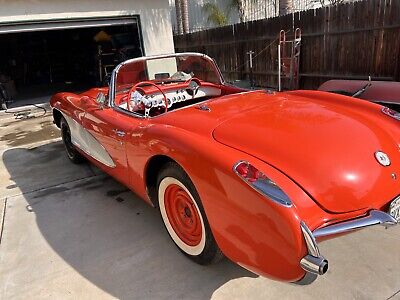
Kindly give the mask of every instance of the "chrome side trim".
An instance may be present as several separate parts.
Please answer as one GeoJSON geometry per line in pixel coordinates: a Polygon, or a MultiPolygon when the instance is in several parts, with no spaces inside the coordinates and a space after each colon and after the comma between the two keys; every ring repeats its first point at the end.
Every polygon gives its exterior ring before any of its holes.
{"type": "Polygon", "coordinates": [[[314,230],[312,235],[316,238],[318,238],[338,234],[349,232],[371,226],[377,225],[388,226],[393,226],[399,223],[390,215],[384,212],[377,210],[372,210],[368,215],[363,217],[343,222],[314,230]]]}

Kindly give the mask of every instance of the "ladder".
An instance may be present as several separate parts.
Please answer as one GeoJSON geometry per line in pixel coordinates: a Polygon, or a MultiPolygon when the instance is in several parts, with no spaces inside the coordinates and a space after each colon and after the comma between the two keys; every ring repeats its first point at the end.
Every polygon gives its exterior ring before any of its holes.
{"type": "Polygon", "coordinates": [[[279,34],[278,55],[278,91],[282,91],[283,88],[290,90],[294,90],[299,88],[299,67],[300,57],[301,35],[301,30],[298,28],[295,29],[293,40],[286,40],[286,32],[282,29],[279,34]]]}

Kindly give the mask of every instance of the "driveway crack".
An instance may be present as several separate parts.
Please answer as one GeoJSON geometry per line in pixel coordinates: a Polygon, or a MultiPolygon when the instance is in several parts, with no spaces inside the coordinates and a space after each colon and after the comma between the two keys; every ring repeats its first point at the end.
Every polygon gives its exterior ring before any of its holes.
{"type": "Polygon", "coordinates": [[[394,299],[394,297],[400,293],[400,290],[399,290],[396,292],[388,298],[386,300],[394,299]]]}
{"type": "Polygon", "coordinates": [[[36,189],[18,193],[13,195],[8,196],[8,198],[13,198],[21,196],[25,196],[28,195],[33,194],[55,188],[61,186],[78,182],[86,180],[91,180],[97,178],[106,177],[106,175],[104,174],[100,174],[92,176],[87,176],[80,178],[75,179],[70,181],[67,181],[49,186],[43,187],[36,189]]]}
{"type": "Polygon", "coordinates": [[[7,198],[5,198],[1,200],[2,204],[0,219],[0,243],[1,245],[3,233],[5,221],[6,208],[7,204],[7,198]]]}

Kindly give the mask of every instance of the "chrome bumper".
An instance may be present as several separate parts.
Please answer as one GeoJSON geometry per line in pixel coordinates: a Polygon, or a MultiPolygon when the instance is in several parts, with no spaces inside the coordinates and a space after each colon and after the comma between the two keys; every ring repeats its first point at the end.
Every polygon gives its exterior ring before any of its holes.
{"type": "Polygon", "coordinates": [[[356,230],[362,229],[366,227],[377,225],[381,225],[387,227],[395,225],[398,223],[392,216],[384,212],[376,210],[371,210],[369,215],[359,218],[351,220],[328,226],[323,228],[317,229],[313,232],[313,237],[318,238],[333,235],[345,233],[356,230]]]}
{"type": "Polygon", "coordinates": [[[371,210],[367,216],[347,221],[317,229],[311,232],[304,222],[299,223],[308,249],[308,255],[301,259],[300,264],[303,269],[308,272],[319,275],[325,274],[328,269],[328,262],[320,253],[316,240],[318,238],[334,235],[347,233],[353,231],[376,225],[381,225],[387,227],[397,225],[399,222],[387,213],[377,210],[371,210]]]}

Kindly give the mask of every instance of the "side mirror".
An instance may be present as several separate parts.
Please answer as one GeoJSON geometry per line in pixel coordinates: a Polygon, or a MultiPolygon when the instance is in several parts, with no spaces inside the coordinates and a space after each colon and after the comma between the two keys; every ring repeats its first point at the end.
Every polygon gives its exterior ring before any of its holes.
{"type": "Polygon", "coordinates": [[[96,101],[99,105],[101,109],[102,108],[106,105],[107,99],[106,95],[104,93],[100,92],[99,92],[96,97],[96,101]]]}

